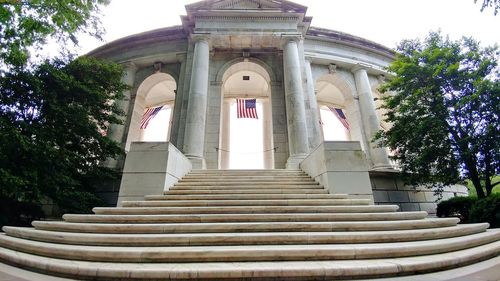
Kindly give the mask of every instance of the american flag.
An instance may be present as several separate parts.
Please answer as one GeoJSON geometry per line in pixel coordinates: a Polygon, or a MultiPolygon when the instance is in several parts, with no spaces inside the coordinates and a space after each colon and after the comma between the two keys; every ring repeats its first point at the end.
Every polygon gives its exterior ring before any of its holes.
{"type": "Polygon", "coordinates": [[[152,107],[147,109],[143,115],[141,122],[140,130],[141,129],[146,129],[149,123],[159,112],[163,107],[164,106],[161,106],[157,107],[152,107]]]}
{"type": "Polygon", "coordinates": [[[342,110],[343,109],[337,108],[333,108],[335,107],[328,106],[329,110],[333,113],[335,114],[335,115],[345,128],[345,129],[349,130],[350,128],[345,115],[342,110]]]}
{"type": "Polygon", "coordinates": [[[256,99],[236,99],[237,103],[237,118],[251,118],[258,119],[256,108],[256,99]]]}

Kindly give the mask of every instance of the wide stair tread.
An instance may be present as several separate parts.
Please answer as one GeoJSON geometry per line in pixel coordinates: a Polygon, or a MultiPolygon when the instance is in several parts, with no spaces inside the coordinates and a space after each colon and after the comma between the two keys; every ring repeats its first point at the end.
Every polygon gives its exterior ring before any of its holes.
{"type": "Polygon", "coordinates": [[[86,233],[50,231],[24,227],[5,227],[4,230],[9,236],[38,241],[65,244],[103,246],[166,246],[241,245],[265,245],[280,244],[285,245],[290,244],[294,245],[301,244],[331,244],[380,243],[414,241],[438,239],[456,237],[484,232],[488,228],[488,224],[480,224],[460,225],[437,228],[398,230],[372,231],[312,232],[252,232],[230,233],[214,233],[146,234],[86,233]]]}
{"type": "Polygon", "coordinates": [[[168,247],[123,247],[68,245],[27,240],[0,234],[0,246],[14,250],[58,258],[75,260],[127,262],[202,262],[215,260],[220,261],[278,261],[360,259],[376,258],[399,257],[425,255],[461,250],[494,242],[500,238],[500,231],[489,231],[472,235],[434,240],[387,243],[361,244],[279,245],[212,246],[168,247]]]}
{"type": "Polygon", "coordinates": [[[189,223],[196,222],[200,223],[217,222],[282,222],[293,221],[297,222],[328,221],[371,221],[394,220],[411,220],[422,219],[427,216],[427,212],[422,211],[418,212],[404,212],[382,213],[310,213],[306,214],[298,213],[294,214],[280,213],[258,214],[199,214],[183,215],[179,214],[171,215],[91,215],[69,214],[64,215],[63,219],[68,222],[78,222],[121,223],[181,223],[185,222],[189,223]]]}
{"type": "Polygon", "coordinates": [[[438,219],[430,218],[425,219],[411,220],[383,221],[347,221],[325,222],[245,222],[223,223],[145,223],[141,224],[127,223],[80,223],[45,221],[35,221],[31,224],[37,229],[44,230],[74,232],[99,233],[220,233],[224,232],[228,233],[233,232],[314,232],[337,231],[370,231],[433,228],[453,226],[457,224],[459,220],[455,218],[438,219]]]}

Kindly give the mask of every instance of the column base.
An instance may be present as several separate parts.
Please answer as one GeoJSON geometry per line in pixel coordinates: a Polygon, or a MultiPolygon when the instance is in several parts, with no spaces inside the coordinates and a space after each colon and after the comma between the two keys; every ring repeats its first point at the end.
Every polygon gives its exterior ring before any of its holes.
{"type": "Polygon", "coordinates": [[[298,154],[289,157],[286,164],[286,169],[295,170],[299,170],[300,168],[300,164],[307,156],[307,154],[298,154]]]}
{"type": "Polygon", "coordinates": [[[206,169],[206,163],[205,159],[201,157],[195,156],[186,155],[186,156],[190,161],[192,165],[192,169],[206,169]]]}

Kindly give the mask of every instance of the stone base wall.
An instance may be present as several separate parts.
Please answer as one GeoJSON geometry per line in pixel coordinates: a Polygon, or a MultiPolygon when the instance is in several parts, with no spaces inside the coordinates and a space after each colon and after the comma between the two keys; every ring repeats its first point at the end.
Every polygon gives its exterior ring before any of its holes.
{"type": "MultiPolygon", "coordinates": [[[[434,193],[432,190],[422,187],[412,187],[404,185],[397,172],[391,171],[370,171],[370,179],[372,187],[375,204],[395,204],[400,206],[400,211],[426,211],[430,214],[435,215],[437,204],[440,200],[434,193]]],[[[443,191],[441,200],[445,200],[457,196],[468,196],[468,191],[465,185],[454,185],[445,187],[443,191]]]]}

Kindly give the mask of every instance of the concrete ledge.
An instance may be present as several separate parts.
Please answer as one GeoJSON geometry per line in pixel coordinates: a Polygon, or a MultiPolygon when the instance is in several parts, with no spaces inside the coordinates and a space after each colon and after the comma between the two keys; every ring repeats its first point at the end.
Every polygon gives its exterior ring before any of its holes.
{"type": "Polygon", "coordinates": [[[131,144],[130,150],[126,157],[117,205],[121,206],[123,201],[132,200],[142,200],[145,195],[157,194],[161,194],[175,184],[186,174],[191,171],[192,167],[191,162],[174,146],[170,143],[166,142],[135,142],[131,144]]]}
{"type": "Polygon", "coordinates": [[[345,193],[350,195],[350,198],[369,199],[373,203],[373,195],[368,171],[369,167],[364,153],[361,149],[359,142],[347,142],[325,142],[321,144],[304,159],[301,163],[300,168],[307,173],[323,186],[331,193],[345,193]]]}

